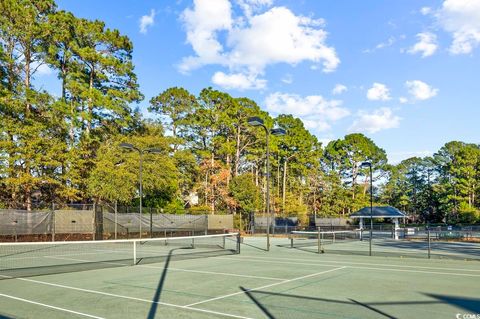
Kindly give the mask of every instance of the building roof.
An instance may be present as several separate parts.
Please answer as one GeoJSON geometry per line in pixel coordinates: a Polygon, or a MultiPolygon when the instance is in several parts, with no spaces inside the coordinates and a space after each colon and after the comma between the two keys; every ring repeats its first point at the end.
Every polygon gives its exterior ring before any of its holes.
{"type": "MultiPolygon", "coordinates": [[[[372,216],[375,218],[402,218],[407,217],[407,215],[399,210],[393,207],[389,206],[373,206],[372,216]]],[[[350,218],[370,218],[370,207],[365,207],[350,215],[350,218]]]]}

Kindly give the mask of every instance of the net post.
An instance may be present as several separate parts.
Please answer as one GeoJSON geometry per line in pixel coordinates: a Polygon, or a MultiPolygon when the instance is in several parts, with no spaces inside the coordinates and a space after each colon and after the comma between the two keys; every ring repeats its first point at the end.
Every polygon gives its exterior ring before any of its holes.
{"type": "Polygon", "coordinates": [[[294,235],[290,234],[290,246],[292,249],[294,245],[293,240],[294,242],[293,236],[294,235]]]}
{"type": "Polygon", "coordinates": [[[431,241],[430,230],[428,226],[427,229],[427,233],[428,249],[428,259],[432,258],[431,257],[431,241]]]}
{"type": "Polygon", "coordinates": [[[195,248],[195,240],[196,239],[192,238],[191,247],[194,248],[195,248]]]}
{"type": "Polygon", "coordinates": [[[224,235],[222,238],[222,249],[225,249],[226,245],[226,238],[224,235]]]}
{"type": "Polygon", "coordinates": [[[321,236],[320,232],[320,228],[317,228],[317,253],[320,254],[321,252],[321,245],[320,234],[321,236]]]}
{"type": "Polygon", "coordinates": [[[137,263],[137,257],[136,244],[136,240],[134,240],[133,243],[133,265],[136,265],[137,263]]]}
{"type": "Polygon", "coordinates": [[[237,247],[236,252],[238,254],[240,254],[241,244],[240,246],[241,242],[241,233],[239,232],[236,237],[237,237],[237,245],[236,249],[237,247]]]}

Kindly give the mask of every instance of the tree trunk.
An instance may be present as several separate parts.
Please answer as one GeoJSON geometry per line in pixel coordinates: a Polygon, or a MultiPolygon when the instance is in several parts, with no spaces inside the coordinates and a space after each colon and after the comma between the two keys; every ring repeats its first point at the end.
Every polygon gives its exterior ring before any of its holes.
{"type": "MultiPolygon", "coordinates": [[[[229,153],[227,153],[226,158],[226,163],[228,172],[226,184],[228,189],[229,186],[231,173],[231,158],[229,153]]],[[[229,142],[229,137],[227,137],[227,146],[229,142]]]]}
{"type": "Polygon", "coordinates": [[[278,158],[277,167],[277,186],[276,184],[277,188],[277,198],[280,198],[280,158],[278,158]]]}
{"type": "MultiPolygon", "coordinates": [[[[212,182],[211,195],[211,211],[212,215],[215,214],[215,186],[212,182]]],[[[214,168],[214,154],[212,151],[211,158],[211,165],[212,171],[214,168]]]]}
{"type": "Polygon", "coordinates": [[[285,216],[285,209],[286,191],[286,186],[287,168],[287,160],[286,158],[284,162],[283,175],[282,192],[282,205],[283,213],[285,216]]]}
{"type": "Polygon", "coordinates": [[[354,202],[355,198],[355,194],[356,178],[357,180],[355,165],[352,169],[352,199],[354,202]]]}
{"type": "Polygon", "coordinates": [[[86,130],[87,135],[89,135],[92,127],[93,109],[93,100],[92,96],[93,92],[94,70],[94,69],[92,65],[89,80],[89,89],[88,108],[88,117],[87,121],[86,130]]]}
{"type": "Polygon", "coordinates": [[[237,126],[236,147],[235,159],[234,172],[234,176],[235,178],[238,174],[240,158],[240,144],[241,138],[240,127],[239,125],[237,126]]]}
{"type": "Polygon", "coordinates": [[[24,53],[25,61],[25,81],[24,79],[26,97],[27,99],[25,107],[25,117],[27,117],[28,119],[31,109],[31,105],[29,101],[29,96],[28,92],[30,88],[31,83],[30,82],[31,72],[30,68],[31,58],[31,54],[30,52],[27,48],[24,53]]]}
{"type": "MultiPolygon", "coordinates": [[[[25,86],[25,93],[27,100],[25,106],[25,117],[28,118],[30,117],[31,105],[29,100],[30,96],[29,92],[31,83],[31,76],[30,72],[31,72],[30,66],[31,62],[31,53],[28,46],[24,53],[25,63],[25,78],[24,82],[25,86]]],[[[25,203],[27,211],[31,211],[32,207],[31,206],[31,185],[29,180],[25,188],[25,203]]],[[[30,159],[25,157],[25,173],[27,176],[31,176],[30,167],[30,159]]],[[[28,143],[28,141],[25,142],[28,143]]]]}

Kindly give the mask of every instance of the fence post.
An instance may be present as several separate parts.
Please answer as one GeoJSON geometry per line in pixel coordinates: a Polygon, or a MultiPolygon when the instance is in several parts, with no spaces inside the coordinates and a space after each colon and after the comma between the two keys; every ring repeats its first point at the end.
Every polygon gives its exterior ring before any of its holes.
{"type": "Polygon", "coordinates": [[[193,225],[191,235],[193,236],[195,235],[196,227],[196,219],[193,219],[193,225]]]}
{"type": "Polygon", "coordinates": [[[96,206],[94,202],[93,205],[93,210],[92,227],[92,240],[94,240],[95,242],[96,232],[96,206]]]}
{"type": "Polygon", "coordinates": [[[205,235],[208,235],[208,215],[205,215],[205,235]]]}
{"type": "Polygon", "coordinates": [[[430,230],[427,226],[427,233],[428,249],[428,259],[432,258],[431,257],[431,243],[430,230]]]}
{"type": "Polygon", "coordinates": [[[56,204],[52,203],[52,241],[55,241],[55,222],[56,224],[55,217],[55,205],[56,204]]]}
{"type": "Polygon", "coordinates": [[[242,231],[242,220],[241,209],[239,212],[239,233],[243,232],[242,231]]]}
{"type": "Polygon", "coordinates": [[[153,222],[152,207],[150,207],[150,238],[153,238],[153,222]]]}
{"type": "Polygon", "coordinates": [[[18,239],[17,236],[17,229],[18,221],[16,220],[12,223],[14,223],[14,239],[16,243],[18,239]]]}
{"type": "Polygon", "coordinates": [[[119,202],[115,201],[114,222],[115,220],[114,227],[114,238],[117,239],[117,223],[118,225],[117,218],[118,203],[119,202]]]}

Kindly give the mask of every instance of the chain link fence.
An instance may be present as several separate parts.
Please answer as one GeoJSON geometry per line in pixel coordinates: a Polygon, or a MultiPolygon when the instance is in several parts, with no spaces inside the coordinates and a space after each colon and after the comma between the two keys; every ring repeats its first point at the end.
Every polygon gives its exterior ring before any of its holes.
{"type": "Polygon", "coordinates": [[[0,209],[0,241],[50,241],[118,239],[129,238],[166,237],[201,235],[223,233],[233,229],[233,215],[222,215],[162,214],[161,210],[146,208],[142,209],[142,214],[139,213],[139,208],[118,208],[101,205],[84,205],[52,206],[51,210],[33,211],[5,209],[0,209]]]}

